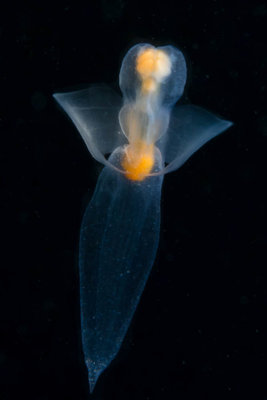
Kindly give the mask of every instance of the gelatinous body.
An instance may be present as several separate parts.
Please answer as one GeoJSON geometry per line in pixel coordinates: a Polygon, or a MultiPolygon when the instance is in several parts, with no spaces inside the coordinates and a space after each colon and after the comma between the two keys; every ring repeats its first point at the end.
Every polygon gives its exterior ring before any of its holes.
{"type": "MultiPolygon", "coordinates": [[[[88,367],[91,391],[98,376],[107,366],[117,354],[132,318],[155,258],[158,245],[160,222],[160,204],[162,180],[162,175],[152,177],[142,182],[134,182],[109,167],[105,167],[100,175],[94,195],[86,210],[82,223],[80,245],[80,280],[83,345],[86,363],[88,367]]],[[[113,153],[110,161],[115,161],[119,151],[113,153]]]]}
{"type": "Polygon", "coordinates": [[[54,97],[74,122],[93,157],[105,166],[99,178],[95,192],[85,212],[81,228],[79,261],[82,332],[83,349],[89,374],[90,390],[92,391],[99,376],[117,355],[141,296],[155,258],[158,245],[160,222],[160,200],[163,175],[178,168],[196,151],[209,140],[231,126],[231,122],[220,119],[199,107],[190,105],[174,106],[183,93],[186,80],[186,64],[182,53],[172,45],[156,48],[148,44],[139,44],[130,49],[123,60],[120,75],[120,85],[123,95],[123,99],[110,89],[102,85],[75,92],[54,94],[54,97]]]}

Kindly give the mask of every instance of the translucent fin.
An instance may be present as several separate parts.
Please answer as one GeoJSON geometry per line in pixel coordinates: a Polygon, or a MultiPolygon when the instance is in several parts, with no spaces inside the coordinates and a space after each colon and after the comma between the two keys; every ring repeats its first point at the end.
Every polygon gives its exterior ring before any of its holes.
{"type": "Polygon", "coordinates": [[[207,142],[224,131],[232,125],[232,122],[221,119],[209,112],[197,106],[191,105],[182,105],[173,108],[170,119],[170,124],[165,136],[161,137],[157,144],[162,154],[164,161],[169,165],[162,170],[162,173],[167,173],[177,169],[194,153],[207,142]]]}
{"type": "Polygon", "coordinates": [[[115,148],[126,143],[127,140],[121,131],[118,118],[120,109],[122,105],[122,100],[120,96],[110,88],[104,85],[96,85],[82,90],[64,93],[57,93],[53,95],[56,100],[74,123],[86,144],[89,151],[94,158],[104,164],[108,164],[104,154],[112,153],[115,148]]]}

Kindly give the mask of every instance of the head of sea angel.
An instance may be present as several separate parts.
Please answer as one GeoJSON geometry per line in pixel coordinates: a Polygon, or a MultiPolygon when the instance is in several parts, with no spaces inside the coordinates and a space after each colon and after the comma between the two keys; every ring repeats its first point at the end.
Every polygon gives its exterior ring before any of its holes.
{"type": "Polygon", "coordinates": [[[129,50],[122,63],[120,74],[120,87],[122,91],[124,104],[119,115],[120,125],[122,130],[130,143],[124,147],[124,153],[121,160],[121,165],[125,174],[128,179],[139,181],[145,179],[148,175],[159,173],[162,168],[162,155],[159,150],[155,145],[159,138],[165,134],[168,128],[171,108],[181,96],[183,92],[186,80],[186,66],[183,54],[177,49],[172,46],[167,46],[156,48],[147,44],[138,44],[129,50]]]}

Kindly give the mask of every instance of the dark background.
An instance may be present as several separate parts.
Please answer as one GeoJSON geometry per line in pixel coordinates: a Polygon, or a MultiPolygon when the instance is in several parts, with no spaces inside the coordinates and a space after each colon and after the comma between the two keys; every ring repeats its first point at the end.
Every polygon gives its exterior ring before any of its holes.
{"type": "Polygon", "coordinates": [[[0,399],[88,399],[87,373],[82,354],[79,307],[78,259],[77,251],[80,223],[84,209],[94,190],[101,166],[92,159],[74,126],[57,108],[51,97],[52,93],[71,85],[100,82],[117,83],[120,65],[125,52],[137,42],[148,42],[156,45],[173,44],[182,50],[188,62],[188,80],[183,101],[200,105],[234,122],[234,126],[200,150],[179,170],[166,176],[163,187],[161,236],[157,259],[126,339],[117,358],[99,380],[92,399],[254,399],[267,400],[266,364],[267,360],[266,192],[267,117],[266,112],[266,42],[267,6],[263,0],[247,1],[153,1],[87,1],[43,1],[11,3],[0,14],[0,40],[1,226],[3,230],[0,287],[1,305],[0,328],[0,399]]]}

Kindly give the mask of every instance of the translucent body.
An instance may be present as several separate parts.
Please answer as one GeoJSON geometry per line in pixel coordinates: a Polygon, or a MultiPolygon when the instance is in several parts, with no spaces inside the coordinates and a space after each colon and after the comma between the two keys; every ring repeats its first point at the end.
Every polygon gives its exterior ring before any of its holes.
{"type": "Polygon", "coordinates": [[[80,280],[82,335],[84,354],[89,373],[90,390],[92,391],[99,376],[115,357],[119,350],[145,285],[155,258],[158,244],[160,221],[160,200],[163,175],[181,166],[198,148],[230,126],[231,122],[225,121],[196,106],[188,105],[172,107],[183,93],[186,77],[186,65],[182,52],[171,46],[156,48],[147,44],[139,44],[130,49],[123,61],[120,73],[120,85],[123,95],[123,100],[115,93],[105,86],[95,86],[85,90],[53,95],[74,122],[93,157],[105,165],[100,177],[93,197],[88,206],[83,219],[80,240],[80,280]],[[111,152],[110,158],[105,157],[111,152]]]}
{"type": "MultiPolygon", "coordinates": [[[[154,176],[142,182],[133,182],[109,167],[105,167],[100,175],[94,195],[85,213],[82,224],[80,242],[80,280],[83,347],[87,366],[89,371],[90,388],[92,390],[99,374],[105,369],[118,352],[137,305],[155,258],[158,245],[160,222],[160,203],[162,180],[162,176],[154,176]]],[[[114,161],[120,154],[120,150],[112,154],[110,161],[114,161]]]]}

